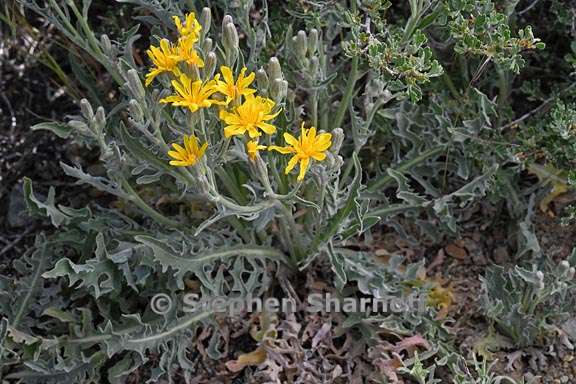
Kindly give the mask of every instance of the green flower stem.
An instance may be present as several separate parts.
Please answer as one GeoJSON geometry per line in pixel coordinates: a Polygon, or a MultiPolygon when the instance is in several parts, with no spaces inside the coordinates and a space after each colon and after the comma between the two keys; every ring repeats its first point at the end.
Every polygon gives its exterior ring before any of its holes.
{"type": "Polygon", "coordinates": [[[217,163],[221,162],[224,156],[228,150],[231,140],[229,137],[224,139],[225,140],[221,147],[221,148],[216,157],[215,161],[214,161],[216,165],[220,165],[217,163]]]}
{"type": "Polygon", "coordinates": [[[235,200],[244,205],[248,203],[245,195],[242,191],[237,185],[237,184],[229,174],[223,166],[222,166],[217,169],[216,173],[223,183],[225,188],[235,200]]]}
{"type": "MultiPolygon", "coordinates": [[[[340,180],[346,180],[348,177],[352,169],[353,165],[353,161],[351,161],[352,157],[347,161],[346,166],[342,175],[340,178],[340,180]]],[[[354,155],[358,155],[358,151],[354,149],[353,154],[354,155]]]]}
{"type": "Polygon", "coordinates": [[[231,216],[226,218],[226,219],[229,223],[240,235],[244,241],[248,244],[249,244],[254,241],[253,236],[251,236],[245,225],[241,220],[234,216],[231,216]]]}
{"type": "Polygon", "coordinates": [[[304,249],[300,240],[300,232],[298,229],[291,209],[289,209],[286,205],[279,201],[278,200],[277,205],[280,209],[282,213],[283,220],[287,223],[283,226],[290,230],[288,234],[290,243],[293,247],[293,251],[291,253],[293,261],[295,265],[302,259],[304,249]]]}
{"type": "Polygon", "coordinates": [[[285,194],[276,194],[273,189],[270,183],[269,177],[266,165],[258,155],[258,156],[255,162],[256,166],[256,170],[260,180],[265,188],[266,197],[272,198],[280,201],[292,199],[297,193],[302,185],[302,181],[297,181],[296,185],[289,193],[285,194]]]}
{"type": "Polygon", "coordinates": [[[318,127],[318,90],[313,90],[310,96],[310,105],[311,125],[314,127],[318,127]]]}
{"type": "Polygon", "coordinates": [[[126,179],[121,178],[121,184],[123,188],[129,195],[128,199],[132,202],[153,219],[160,224],[166,225],[173,228],[185,229],[181,224],[166,217],[148,205],[137,193],[126,179]]]}
{"type": "Polygon", "coordinates": [[[352,60],[351,68],[346,87],[344,94],[341,101],[332,126],[333,128],[342,127],[342,125],[345,115],[348,110],[349,105],[354,92],[354,88],[356,83],[358,79],[358,58],[356,55],[352,60]]]}
{"type": "Polygon", "coordinates": [[[206,130],[206,124],[205,119],[204,112],[202,109],[196,112],[199,114],[200,126],[202,136],[205,143],[208,143],[209,146],[211,146],[210,140],[206,130]]]}
{"type": "Polygon", "coordinates": [[[259,203],[252,205],[239,205],[234,202],[228,198],[218,194],[216,194],[211,196],[211,200],[215,203],[223,204],[223,206],[232,210],[235,210],[242,214],[254,214],[259,212],[264,209],[270,208],[274,206],[275,202],[271,200],[265,200],[259,203]]]}
{"type": "MultiPolygon", "coordinates": [[[[447,149],[446,145],[441,145],[424,152],[415,158],[404,162],[394,169],[399,172],[405,172],[415,166],[431,158],[440,154],[447,149]]],[[[371,181],[368,185],[367,192],[375,192],[393,182],[394,180],[391,176],[385,175],[375,179],[371,181]]]]}
{"type": "Polygon", "coordinates": [[[285,217],[280,217],[279,222],[280,234],[282,241],[285,245],[288,250],[290,257],[290,261],[292,265],[296,266],[300,257],[298,251],[297,252],[293,238],[288,230],[289,226],[285,217]]]}
{"type": "MultiPolygon", "coordinates": [[[[318,95],[319,99],[321,98],[322,102],[319,104],[323,106],[321,108],[320,121],[320,128],[326,131],[330,131],[329,126],[329,101],[328,103],[329,97],[325,90],[321,90],[318,95]]],[[[320,66],[322,74],[321,78],[323,81],[326,77],[326,59],[327,55],[323,52],[323,44],[319,43],[318,51],[323,53],[319,55],[320,66]]]]}
{"type": "Polygon", "coordinates": [[[106,68],[113,78],[119,85],[123,85],[124,82],[114,66],[110,64],[108,59],[101,50],[99,41],[95,37],[94,33],[83,16],[78,9],[74,1],[67,1],[68,4],[77,18],[79,23],[85,34],[92,52],[90,52],[95,59],[106,68]]]}
{"type": "Polygon", "coordinates": [[[266,165],[258,155],[255,161],[256,170],[260,180],[264,186],[266,193],[266,195],[276,201],[276,206],[279,207],[282,212],[282,218],[280,221],[281,230],[284,236],[290,252],[292,260],[296,266],[303,254],[302,250],[304,249],[300,241],[299,232],[292,211],[282,202],[293,198],[302,185],[302,182],[298,182],[294,189],[289,193],[285,195],[279,195],[275,193],[271,186],[267,170],[266,165]]]}

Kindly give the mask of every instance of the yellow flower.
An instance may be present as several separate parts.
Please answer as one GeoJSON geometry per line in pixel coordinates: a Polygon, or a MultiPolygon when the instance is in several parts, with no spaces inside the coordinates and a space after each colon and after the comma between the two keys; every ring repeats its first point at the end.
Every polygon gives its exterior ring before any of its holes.
{"type": "Polygon", "coordinates": [[[196,137],[192,135],[188,136],[184,136],[184,147],[176,143],[173,143],[172,146],[175,150],[168,151],[168,155],[173,159],[168,163],[173,166],[191,166],[195,165],[204,154],[207,147],[207,143],[204,143],[200,148],[198,141],[196,137]]]}
{"type": "Polygon", "coordinates": [[[147,86],[159,75],[164,72],[171,72],[178,73],[178,65],[179,59],[174,54],[173,48],[167,39],[162,39],[160,42],[160,47],[151,46],[147,53],[148,56],[155,66],[146,76],[145,86],[147,86]]]}
{"type": "Polygon", "coordinates": [[[246,146],[246,150],[250,160],[254,161],[255,160],[259,150],[265,150],[267,147],[263,145],[259,145],[257,139],[255,139],[247,142],[246,146]]]}
{"type": "Polygon", "coordinates": [[[237,97],[250,95],[256,92],[256,90],[248,88],[255,78],[255,74],[253,72],[245,77],[246,67],[243,67],[236,82],[234,80],[232,70],[230,67],[225,66],[221,66],[220,70],[224,81],[220,80],[220,74],[218,74],[213,78],[216,82],[216,90],[220,93],[226,96],[226,106],[237,97]]]}
{"type": "Polygon", "coordinates": [[[173,80],[172,85],[176,91],[176,95],[171,95],[159,101],[162,103],[170,103],[175,106],[188,107],[193,113],[199,109],[209,107],[213,104],[220,103],[216,100],[210,99],[210,96],[216,92],[214,88],[214,82],[210,81],[204,84],[201,80],[192,81],[192,79],[185,74],[180,74],[178,80],[173,80]]]}
{"type": "Polygon", "coordinates": [[[173,51],[174,59],[180,62],[185,62],[196,67],[200,68],[204,67],[204,62],[197,52],[194,48],[194,40],[190,37],[185,37],[180,39],[179,40],[177,45],[173,51]]]}
{"type": "Polygon", "coordinates": [[[258,96],[258,98],[251,94],[246,96],[246,100],[232,112],[228,112],[225,110],[220,111],[220,119],[224,121],[227,125],[224,130],[224,134],[227,138],[234,135],[243,135],[246,131],[251,138],[256,138],[262,134],[257,130],[260,129],[268,134],[272,134],[276,131],[276,127],[266,122],[275,118],[280,112],[272,113],[275,104],[272,100],[258,96]]]}
{"type": "Polygon", "coordinates": [[[284,133],[283,136],[288,145],[284,147],[274,146],[268,147],[268,150],[275,150],[283,154],[293,154],[293,156],[289,161],[284,173],[288,174],[296,165],[299,161],[300,165],[299,174],[297,180],[302,181],[309,165],[310,158],[319,161],[326,159],[326,152],[331,145],[332,134],[327,133],[316,134],[316,128],[312,127],[308,130],[304,128],[304,123],[302,123],[301,130],[301,137],[297,139],[289,133],[284,133]]]}
{"type": "Polygon", "coordinates": [[[184,25],[178,16],[173,16],[173,20],[181,37],[191,38],[193,44],[194,43],[197,42],[199,38],[202,27],[196,18],[195,13],[191,12],[186,15],[184,25]]]}

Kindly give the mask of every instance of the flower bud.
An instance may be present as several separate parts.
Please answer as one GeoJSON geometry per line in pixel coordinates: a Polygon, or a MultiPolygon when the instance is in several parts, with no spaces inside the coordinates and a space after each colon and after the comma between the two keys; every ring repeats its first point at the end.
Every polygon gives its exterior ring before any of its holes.
{"type": "Polygon", "coordinates": [[[268,64],[267,69],[268,76],[271,82],[275,81],[273,80],[282,79],[283,77],[282,70],[279,62],[277,58],[275,57],[271,57],[268,64]]]}
{"type": "Polygon", "coordinates": [[[344,132],[342,128],[336,127],[338,128],[333,129],[331,133],[332,133],[332,144],[329,150],[336,156],[339,152],[343,143],[345,136],[344,137],[344,132]]]}
{"type": "Polygon", "coordinates": [[[270,95],[275,102],[279,103],[286,97],[288,89],[288,82],[284,80],[278,79],[277,79],[272,82],[270,90],[270,95]]]}
{"type": "Polygon", "coordinates": [[[202,32],[205,37],[208,33],[210,29],[211,25],[211,9],[208,7],[204,7],[202,10],[199,21],[202,27],[202,32]]]}
{"type": "Polygon", "coordinates": [[[114,52],[113,53],[113,48],[111,42],[109,38],[106,34],[102,34],[100,37],[100,43],[103,51],[106,56],[113,56],[114,52]]]}
{"type": "Polygon", "coordinates": [[[302,30],[299,30],[295,39],[295,51],[298,58],[302,60],[306,58],[306,56],[308,49],[308,42],[306,32],[302,30]]]}
{"type": "Polygon", "coordinates": [[[239,46],[239,39],[236,27],[232,22],[224,25],[223,34],[223,44],[224,48],[228,51],[236,51],[239,46]]]}
{"type": "Polygon", "coordinates": [[[222,33],[224,33],[224,27],[229,23],[233,23],[233,19],[232,16],[228,15],[226,15],[223,17],[222,24],[222,33]]]}
{"type": "Polygon", "coordinates": [[[209,52],[212,50],[213,46],[213,41],[211,38],[207,37],[206,37],[202,43],[201,48],[203,53],[208,52],[209,52]]]}
{"type": "Polygon", "coordinates": [[[142,101],[145,99],[145,90],[139,76],[137,71],[135,69],[131,69],[126,72],[127,83],[128,87],[132,94],[137,100],[142,101]]]}
{"type": "Polygon", "coordinates": [[[267,90],[269,85],[269,80],[268,76],[266,72],[263,68],[261,68],[256,71],[256,79],[258,87],[261,91],[263,90],[267,90]]]}
{"type": "Polygon", "coordinates": [[[77,131],[84,134],[88,133],[90,131],[88,125],[85,123],[81,121],[75,120],[71,120],[68,122],[68,126],[77,131]]]}
{"type": "Polygon", "coordinates": [[[572,280],[574,277],[576,273],[576,268],[572,267],[571,266],[568,272],[568,280],[572,280]]]}
{"type": "Polygon", "coordinates": [[[106,125],[106,116],[104,108],[100,106],[99,108],[98,106],[95,116],[95,122],[99,129],[103,130],[106,125]]]}
{"type": "Polygon", "coordinates": [[[91,121],[94,117],[94,113],[93,109],[91,105],[87,99],[83,98],[80,102],[80,107],[82,115],[89,121],[91,121]]]}
{"type": "Polygon", "coordinates": [[[564,260],[560,262],[560,266],[562,273],[569,270],[570,266],[570,263],[566,260],[564,260]]]}
{"type": "Polygon", "coordinates": [[[215,53],[213,52],[209,52],[206,56],[204,70],[205,78],[212,78],[217,64],[217,57],[215,53]]]}
{"type": "Polygon", "coordinates": [[[308,39],[308,52],[310,56],[313,56],[316,52],[318,48],[319,34],[318,30],[317,29],[313,29],[309,32],[308,39]]]}
{"type": "Polygon", "coordinates": [[[144,113],[140,105],[135,99],[131,99],[129,102],[129,106],[128,106],[130,114],[133,120],[137,121],[135,122],[140,122],[144,120],[144,113]]]}
{"type": "Polygon", "coordinates": [[[319,68],[319,60],[317,56],[313,56],[310,60],[309,62],[310,64],[309,71],[311,76],[315,77],[317,75],[319,68]]]}

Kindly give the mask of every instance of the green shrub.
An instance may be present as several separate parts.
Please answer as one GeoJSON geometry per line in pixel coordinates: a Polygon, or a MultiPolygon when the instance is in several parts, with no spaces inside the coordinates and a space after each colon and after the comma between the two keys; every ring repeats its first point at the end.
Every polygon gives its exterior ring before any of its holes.
{"type": "MultiPolygon", "coordinates": [[[[369,239],[380,223],[393,227],[404,239],[438,244],[462,231],[461,226],[483,201],[507,213],[517,236],[517,257],[542,256],[530,222],[533,201],[518,182],[528,161],[517,156],[525,146],[544,148],[563,166],[574,161],[565,149],[572,104],[558,104],[545,127],[547,134],[518,136],[511,130],[515,107],[511,95],[528,53],[545,47],[529,27],[517,28],[512,20],[513,6],[497,7],[489,0],[410,0],[405,7],[386,1],[308,2],[300,8],[288,1],[285,9],[251,1],[215,2],[207,9],[194,2],[125,0],[135,7],[134,27],[111,38],[95,32],[90,25],[90,2],[21,0],[24,6],[45,18],[101,68],[117,92],[100,104],[97,97],[81,100],[79,113],[61,122],[42,122],[32,129],[48,129],[78,145],[98,150],[98,168],[62,163],[65,174],[105,194],[108,202],[77,208],[58,203],[54,187],[44,197],[28,178],[23,186],[29,211],[48,218],[57,230],[53,234],[38,236],[36,247],[14,265],[22,280],[0,279],[0,307],[7,318],[0,322],[1,357],[9,360],[8,365],[25,364],[6,378],[40,382],[98,380],[105,370],[109,382],[120,382],[137,369],[150,369],[148,379],[172,378],[176,369],[188,380],[195,372],[187,352],[200,328],[214,330],[205,352],[212,359],[227,358],[216,315],[208,310],[188,314],[182,304],[183,295],[192,292],[207,297],[267,296],[276,289],[278,276],[298,277],[314,265],[328,265],[332,285],[344,296],[426,294],[433,286],[422,276],[423,262],[409,264],[396,257],[383,265],[366,254],[350,250],[362,238],[369,239]],[[148,304],[160,292],[177,304],[164,314],[155,313],[148,304]],[[150,32],[145,66],[139,65],[140,28],[150,32]]],[[[560,312],[557,301],[568,293],[568,271],[546,268],[543,286],[536,270],[492,268],[485,278],[485,314],[519,345],[532,345],[560,312]],[[550,315],[540,316],[540,305],[548,306],[550,315]]],[[[371,324],[385,323],[402,335],[423,331],[436,344],[421,362],[417,355],[398,372],[423,382],[435,382],[435,367],[448,367],[455,382],[500,382],[486,363],[474,360],[475,374],[470,373],[435,309],[407,318],[347,318],[347,328],[359,328],[366,346],[377,333],[371,324]]]]}

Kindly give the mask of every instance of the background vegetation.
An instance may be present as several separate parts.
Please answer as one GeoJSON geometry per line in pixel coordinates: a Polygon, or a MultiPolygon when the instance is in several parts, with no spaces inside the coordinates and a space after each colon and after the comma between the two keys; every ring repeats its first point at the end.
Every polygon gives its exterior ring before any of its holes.
{"type": "Polygon", "coordinates": [[[265,1],[87,1],[21,0],[2,3],[0,47],[0,179],[0,382],[114,382],[379,383],[539,383],[572,382],[576,376],[575,247],[576,111],[574,79],[576,3],[556,0],[265,1]],[[260,159],[268,174],[246,159],[243,138],[226,141],[215,112],[203,112],[214,150],[206,154],[206,189],[202,189],[203,176],[169,168],[165,147],[199,124],[190,112],[158,103],[171,92],[167,76],[145,89],[142,80],[152,65],[145,51],[162,38],[178,39],[172,18],[195,10],[206,31],[197,47],[205,61],[212,51],[218,63],[257,73],[256,89],[282,107],[270,144],[284,145],[280,132],[298,135],[301,121],[333,134],[334,145],[329,160],[313,164],[303,183],[283,174],[286,158],[263,150],[260,159]],[[205,312],[185,314],[180,306],[162,316],[150,311],[149,299],[161,292],[177,300],[188,293],[305,298],[312,293],[329,293],[341,297],[426,295],[428,302],[426,313],[243,313],[233,318],[205,312]],[[211,22],[200,17],[210,8],[211,22]],[[227,26],[230,16],[237,36],[227,26]]]}

